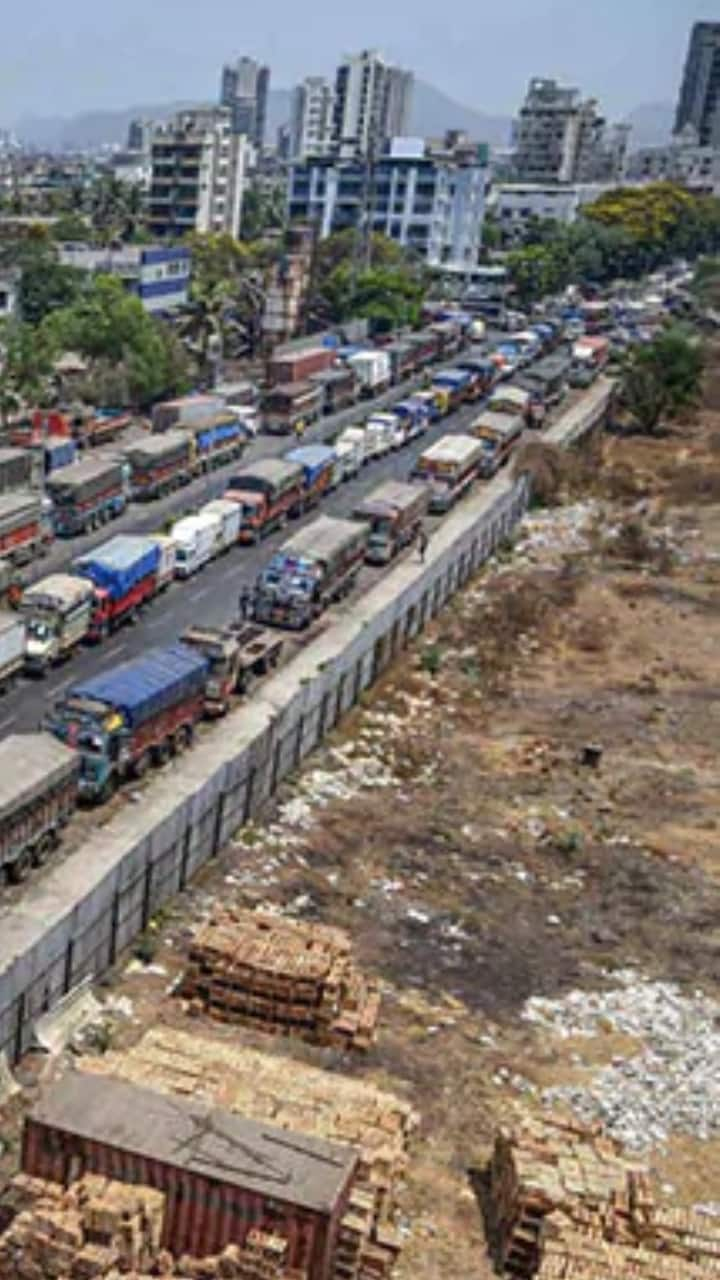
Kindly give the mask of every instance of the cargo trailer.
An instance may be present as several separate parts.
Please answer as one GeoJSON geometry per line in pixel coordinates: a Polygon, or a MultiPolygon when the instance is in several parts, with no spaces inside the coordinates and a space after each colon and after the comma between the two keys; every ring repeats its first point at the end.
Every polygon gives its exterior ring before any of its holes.
{"type": "Polygon", "coordinates": [[[243,543],[256,543],[267,533],[285,524],[287,519],[300,514],[303,508],[305,481],[305,474],[302,465],[285,459],[266,458],[262,459],[231,477],[225,497],[240,506],[239,541],[243,543]]]}
{"type": "Polygon", "coordinates": [[[126,508],[125,476],[123,464],[118,461],[90,458],[59,469],[47,478],[46,489],[53,505],[53,525],[58,536],[69,537],[95,529],[121,514],[126,508]]]}
{"type": "Polygon", "coordinates": [[[161,497],[190,482],[197,471],[197,451],[193,435],[187,430],[170,429],[161,435],[149,437],[125,448],[124,453],[130,468],[130,482],[133,499],[141,501],[161,497]]]}
{"type": "Polygon", "coordinates": [[[10,561],[13,566],[22,565],[45,553],[54,538],[48,521],[42,497],[28,492],[0,494],[0,557],[10,561]]]}
{"type": "Polygon", "coordinates": [[[79,575],[93,583],[95,590],[95,607],[89,633],[90,640],[100,641],[123,622],[134,619],[139,609],[155,595],[158,585],[157,577],[161,558],[160,546],[155,538],[149,536],[119,535],[75,561],[74,567],[79,575]]]}
{"type": "Polygon", "coordinates": [[[43,675],[54,665],[70,655],[89,636],[97,602],[95,588],[91,580],[65,573],[57,573],[40,580],[25,590],[20,606],[20,611],[27,629],[25,667],[30,673],[43,675]]]}
{"type": "Polygon", "coordinates": [[[354,521],[321,516],[301,530],[281,547],[258,577],[253,602],[254,618],[256,622],[299,630],[305,628],[331,604],[349,593],[355,582],[364,558],[369,530],[367,525],[354,521]]]}
{"type": "Polygon", "coordinates": [[[15,882],[20,881],[31,867],[41,864],[59,841],[63,830],[76,808],[77,784],[80,764],[77,753],[45,733],[30,734],[12,734],[0,741],[0,880],[15,882]]]}
{"type": "Polygon", "coordinates": [[[429,492],[425,485],[389,481],[380,486],[359,503],[354,512],[354,518],[364,522],[370,527],[365,558],[371,564],[387,564],[403,549],[416,539],[422,527],[423,519],[428,510],[429,492]]]}

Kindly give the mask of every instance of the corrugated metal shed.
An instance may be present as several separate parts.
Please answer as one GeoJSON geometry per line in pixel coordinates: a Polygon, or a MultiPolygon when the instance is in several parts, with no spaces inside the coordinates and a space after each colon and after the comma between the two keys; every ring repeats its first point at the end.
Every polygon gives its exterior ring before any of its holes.
{"type": "Polygon", "coordinates": [[[207,660],[192,649],[180,643],[164,649],[157,649],[71,687],[67,695],[68,700],[83,699],[102,703],[122,711],[132,726],[173,704],[182,694],[183,687],[187,686],[188,696],[204,682],[208,666],[207,660]]]}
{"type": "Polygon", "coordinates": [[[70,779],[79,766],[79,759],[74,751],[45,733],[21,735],[13,734],[0,741],[0,821],[20,805],[27,803],[39,792],[66,779],[70,779]]]}

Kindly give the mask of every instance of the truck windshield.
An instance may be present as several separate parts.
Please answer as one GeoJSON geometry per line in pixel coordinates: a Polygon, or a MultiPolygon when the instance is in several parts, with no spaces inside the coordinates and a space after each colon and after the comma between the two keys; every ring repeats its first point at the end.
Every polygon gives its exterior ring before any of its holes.
{"type": "Polygon", "coordinates": [[[30,638],[40,641],[45,641],[50,639],[52,635],[52,631],[48,623],[37,619],[31,619],[27,626],[27,633],[30,638]]]}

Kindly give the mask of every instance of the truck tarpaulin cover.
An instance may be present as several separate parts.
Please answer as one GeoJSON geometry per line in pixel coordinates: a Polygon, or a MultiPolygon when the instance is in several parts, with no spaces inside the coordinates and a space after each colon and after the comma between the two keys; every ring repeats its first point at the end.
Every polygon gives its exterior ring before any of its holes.
{"type": "Polygon", "coordinates": [[[79,698],[97,701],[122,712],[129,726],[133,728],[203,690],[208,669],[207,659],[192,648],[179,643],[164,649],[153,650],[142,657],[130,661],[71,688],[66,696],[71,700],[79,698]]]}
{"type": "Polygon", "coordinates": [[[328,446],[320,445],[309,445],[289,451],[285,456],[286,461],[302,466],[306,477],[306,481],[309,485],[313,484],[320,474],[334,463],[336,456],[334,449],[328,446]]]}
{"type": "Polygon", "coordinates": [[[75,562],[77,570],[92,581],[96,587],[106,590],[112,600],[122,599],[135,585],[157,570],[160,560],[160,547],[153,538],[133,535],[119,535],[75,562]]]}

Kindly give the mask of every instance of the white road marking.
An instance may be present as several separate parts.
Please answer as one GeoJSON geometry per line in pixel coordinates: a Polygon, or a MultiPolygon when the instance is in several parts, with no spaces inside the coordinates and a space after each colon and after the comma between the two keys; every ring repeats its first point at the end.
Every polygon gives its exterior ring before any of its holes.
{"type": "Polygon", "coordinates": [[[0,733],[5,731],[11,727],[15,722],[17,718],[16,716],[11,716],[0,722],[0,733]]]}
{"type": "Polygon", "coordinates": [[[207,595],[214,590],[214,584],[200,589],[193,593],[192,599],[196,600],[202,598],[207,595]]]}
{"type": "Polygon", "coordinates": [[[49,688],[45,694],[45,698],[48,699],[59,695],[71,683],[69,678],[49,688]]]}
{"type": "Polygon", "coordinates": [[[108,658],[113,657],[124,651],[127,647],[125,643],[121,643],[108,650],[106,655],[108,658]]]}

